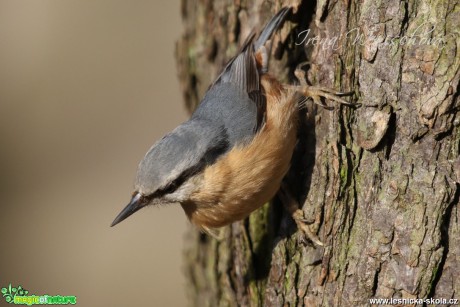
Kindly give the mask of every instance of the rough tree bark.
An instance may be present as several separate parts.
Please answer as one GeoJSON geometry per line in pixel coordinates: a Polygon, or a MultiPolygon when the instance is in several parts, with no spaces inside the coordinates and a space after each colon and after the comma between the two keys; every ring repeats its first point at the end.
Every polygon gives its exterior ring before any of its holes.
{"type": "Polygon", "coordinates": [[[193,306],[352,306],[369,304],[369,298],[460,298],[460,231],[458,206],[460,190],[460,120],[459,116],[460,42],[460,3],[455,0],[370,0],[266,1],[222,0],[182,0],[182,13],[185,25],[184,33],[177,45],[177,60],[187,108],[193,110],[209,85],[252,28],[258,28],[282,6],[291,4],[296,10],[273,42],[270,70],[284,82],[293,82],[293,70],[301,61],[310,60],[307,75],[311,83],[355,93],[353,99],[363,105],[360,109],[340,107],[330,111],[309,104],[299,130],[299,145],[294,157],[288,182],[326,247],[317,247],[302,243],[293,222],[276,199],[255,213],[247,220],[227,227],[221,242],[190,229],[185,256],[189,295],[193,306]]]}

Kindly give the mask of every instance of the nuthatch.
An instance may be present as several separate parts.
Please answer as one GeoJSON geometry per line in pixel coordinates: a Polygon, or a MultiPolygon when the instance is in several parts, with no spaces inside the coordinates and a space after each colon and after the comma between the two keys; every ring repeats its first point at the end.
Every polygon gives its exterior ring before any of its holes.
{"type": "MultiPolygon", "coordinates": [[[[284,86],[267,72],[268,56],[265,45],[275,31],[283,22],[291,8],[283,8],[266,25],[256,40],[251,34],[236,56],[226,66],[208,90],[199,106],[189,120],[179,126],[152,146],[139,165],[135,182],[135,191],[130,202],[115,219],[111,226],[116,225],[143,207],[150,205],[173,203],[180,203],[191,222],[207,232],[245,218],[251,213],[273,198],[280,188],[281,183],[289,168],[291,159],[297,140],[297,132],[299,97],[295,92],[301,88],[302,95],[314,97],[331,95],[319,88],[317,90],[304,84],[300,86],[284,86]]],[[[316,243],[321,244],[303,225],[303,215],[299,209],[291,206],[290,211],[297,223],[316,243]]],[[[337,98],[333,95],[327,98],[337,98]]]]}

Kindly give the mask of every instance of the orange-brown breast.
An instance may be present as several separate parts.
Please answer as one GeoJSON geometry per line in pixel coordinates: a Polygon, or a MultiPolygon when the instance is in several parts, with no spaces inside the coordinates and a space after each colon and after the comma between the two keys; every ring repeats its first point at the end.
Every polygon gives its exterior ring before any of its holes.
{"type": "Polygon", "coordinates": [[[289,168],[292,155],[296,142],[298,115],[297,101],[293,91],[286,89],[275,79],[266,74],[261,77],[261,82],[266,94],[266,122],[249,144],[238,146],[232,149],[214,164],[206,169],[201,177],[201,187],[191,195],[190,200],[181,204],[190,220],[199,227],[206,228],[220,227],[245,218],[252,212],[260,207],[274,196],[278,190],[282,180],[289,168]]]}

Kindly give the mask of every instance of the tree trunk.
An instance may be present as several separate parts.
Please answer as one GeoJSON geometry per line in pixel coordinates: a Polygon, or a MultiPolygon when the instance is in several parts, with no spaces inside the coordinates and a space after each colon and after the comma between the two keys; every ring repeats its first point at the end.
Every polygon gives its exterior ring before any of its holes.
{"type": "Polygon", "coordinates": [[[343,306],[368,305],[370,298],[460,298],[460,231],[458,206],[460,191],[460,121],[459,112],[460,46],[460,3],[455,0],[438,1],[430,0],[346,0],[290,1],[182,0],[182,13],[185,25],[184,34],[176,46],[179,74],[187,107],[192,111],[228,59],[233,56],[252,28],[259,28],[284,5],[294,5],[294,13],[273,40],[270,71],[284,83],[294,83],[293,72],[298,63],[309,60],[307,75],[310,83],[346,92],[353,91],[352,100],[362,104],[361,108],[337,107],[332,112],[308,102],[299,133],[299,145],[294,155],[288,183],[325,246],[319,247],[307,244],[300,237],[293,221],[276,199],[251,215],[248,219],[225,228],[223,240],[218,241],[191,228],[185,254],[185,264],[190,300],[194,306],[343,306]]]}

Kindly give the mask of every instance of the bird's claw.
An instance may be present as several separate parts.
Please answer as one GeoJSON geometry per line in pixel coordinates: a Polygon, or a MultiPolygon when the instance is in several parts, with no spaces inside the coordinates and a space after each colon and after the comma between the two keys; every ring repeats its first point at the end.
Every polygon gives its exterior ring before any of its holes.
{"type": "Polygon", "coordinates": [[[313,102],[327,109],[332,110],[335,108],[331,107],[321,101],[321,97],[337,102],[344,105],[356,107],[360,106],[360,103],[355,103],[349,102],[341,98],[340,96],[348,96],[354,94],[354,91],[345,92],[341,92],[324,87],[318,86],[312,86],[308,84],[305,71],[301,68],[306,64],[301,62],[294,72],[294,73],[300,84],[301,85],[289,86],[289,87],[293,88],[300,92],[303,96],[312,98],[313,102]]]}
{"type": "Polygon", "coordinates": [[[310,228],[307,221],[304,217],[303,215],[303,211],[301,209],[297,209],[292,216],[297,226],[302,232],[301,238],[300,240],[305,243],[307,239],[308,240],[314,243],[319,246],[324,246],[324,244],[318,237],[310,228]]]}
{"type": "Polygon", "coordinates": [[[310,228],[308,224],[313,224],[313,222],[306,219],[304,216],[303,210],[300,209],[297,201],[293,198],[285,184],[282,184],[279,194],[281,200],[283,204],[286,209],[291,215],[296,224],[298,229],[301,230],[301,236],[300,241],[305,243],[306,241],[310,241],[319,246],[324,246],[324,244],[318,237],[310,228]]]}

